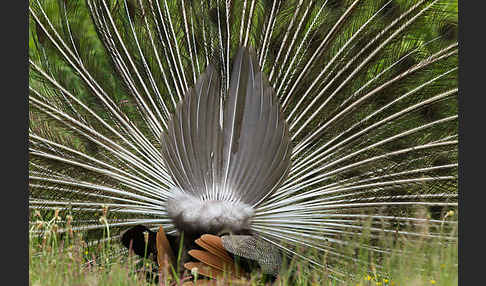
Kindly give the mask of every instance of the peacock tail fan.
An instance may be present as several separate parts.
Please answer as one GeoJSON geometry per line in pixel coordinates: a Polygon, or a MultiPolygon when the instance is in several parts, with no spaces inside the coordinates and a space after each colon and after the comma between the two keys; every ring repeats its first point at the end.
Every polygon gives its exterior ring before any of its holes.
{"type": "MultiPolygon", "coordinates": [[[[347,236],[355,236],[369,230],[373,238],[383,233],[393,233],[413,239],[442,239],[441,225],[455,225],[457,221],[442,221],[442,214],[457,207],[458,139],[458,75],[457,0],[395,0],[383,1],[349,0],[283,1],[252,0],[240,1],[206,0],[95,0],[77,1],[31,0],[30,4],[29,81],[29,209],[42,211],[59,210],[62,217],[71,213],[73,230],[86,231],[88,240],[96,241],[109,225],[111,239],[117,239],[123,231],[140,224],[155,230],[162,226],[169,236],[184,231],[193,235],[229,233],[252,236],[289,256],[294,256],[336,276],[341,274],[332,264],[339,261],[355,261],[355,256],[345,250],[347,236]],[[416,217],[420,210],[430,211],[431,217],[416,217]],[[419,226],[426,221],[432,231],[424,232],[419,226]],[[98,215],[107,209],[106,221],[100,221],[98,215]]],[[[388,251],[371,240],[356,246],[379,253],[388,251]]]]}

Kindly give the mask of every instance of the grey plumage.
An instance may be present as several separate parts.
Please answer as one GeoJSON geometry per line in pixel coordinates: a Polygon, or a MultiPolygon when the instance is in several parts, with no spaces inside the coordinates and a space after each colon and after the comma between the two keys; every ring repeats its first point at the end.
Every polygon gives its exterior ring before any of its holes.
{"type": "Polygon", "coordinates": [[[222,243],[226,250],[235,255],[252,260],[257,261],[261,268],[263,273],[278,276],[282,262],[282,253],[277,247],[256,236],[246,235],[224,235],[222,238],[222,243]]]}
{"type": "Polygon", "coordinates": [[[207,70],[196,83],[195,91],[190,90],[188,94],[179,104],[175,113],[169,123],[168,133],[164,133],[162,140],[163,157],[170,173],[181,189],[173,189],[174,197],[168,201],[168,214],[177,225],[179,230],[194,233],[197,228],[199,236],[205,233],[218,233],[225,229],[237,233],[250,228],[249,221],[253,215],[253,207],[275,190],[284,179],[290,166],[290,158],[291,150],[287,124],[283,118],[279,104],[272,90],[257,64],[255,56],[246,49],[241,47],[234,61],[229,92],[223,108],[218,94],[219,84],[213,67],[209,66],[207,70]],[[223,114],[222,127],[219,117],[223,114]]]}

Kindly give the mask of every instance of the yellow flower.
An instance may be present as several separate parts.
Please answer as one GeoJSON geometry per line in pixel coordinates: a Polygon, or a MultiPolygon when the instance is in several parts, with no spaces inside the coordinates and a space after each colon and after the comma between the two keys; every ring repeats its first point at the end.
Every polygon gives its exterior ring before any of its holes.
{"type": "Polygon", "coordinates": [[[384,283],[388,283],[390,281],[388,279],[384,279],[383,281],[384,283]]]}
{"type": "Polygon", "coordinates": [[[430,281],[431,284],[436,284],[436,281],[432,279],[430,281]]]}
{"type": "Polygon", "coordinates": [[[364,278],[368,281],[369,281],[373,278],[369,275],[368,275],[364,278]]]}

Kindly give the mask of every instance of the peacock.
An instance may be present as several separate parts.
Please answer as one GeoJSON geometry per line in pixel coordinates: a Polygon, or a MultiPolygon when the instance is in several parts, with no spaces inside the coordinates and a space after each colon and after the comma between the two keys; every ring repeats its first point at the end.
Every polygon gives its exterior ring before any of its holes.
{"type": "MultiPolygon", "coordinates": [[[[457,1],[451,0],[178,0],[95,0],[77,1],[31,0],[29,5],[30,25],[29,62],[29,209],[34,210],[55,210],[72,215],[73,229],[87,231],[89,239],[96,240],[108,224],[112,238],[141,255],[147,247],[161,265],[162,253],[172,262],[178,245],[183,245],[182,264],[186,269],[209,267],[205,276],[214,277],[221,267],[210,261],[222,261],[229,269],[237,258],[275,278],[281,270],[282,261],[288,256],[304,261],[319,271],[327,271],[337,279],[342,275],[332,262],[356,259],[338,247],[346,244],[345,235],[358,235],[366,228],[361,223],[367,220],[372,234],[381,232],[435,239],[442,238],[441,233],[402,228],[409,223],[443,224],[441,214],[458,206],[458,74],[457,1]],[[427,219],[414,217],[417,208],[425,208],[433,216],[427,219]],[[110,214],[102,223],[94,214],[108,209],[110,214]]],[[[370,241],[358,246],[378,253],[387,251],[370,241]]]]}

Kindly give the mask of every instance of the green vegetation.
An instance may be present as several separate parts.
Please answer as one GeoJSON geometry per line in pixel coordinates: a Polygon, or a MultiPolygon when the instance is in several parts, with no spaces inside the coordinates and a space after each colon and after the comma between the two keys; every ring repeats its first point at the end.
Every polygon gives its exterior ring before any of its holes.
{"type": "MultiPolygon", "coordinates": [[[[381,245],[390,248],[390,252],[378,257],[372,252],[365,249],[356,249],[352,247],[353,243],[359,243],[371,237],[368,230],[362,236],[355,235],[349,237],[348,251],[356,252],[356,262],[341,263],[340,268],[343,272],[350,273],[344,277],[338,277],[343,283],[330,278],[331,273],[313,271],[307,266],[292,260],[273,285],[333,285],[374,286],[405,285],[409,286],[430,285],[458,285],[458,250],[457,240],[456,215],[451,211],[443,217],[442,230],[450,240],[426,239],[414,239],[410,237],[381,234],[379,241],[381,245]]],[[[53,216],[50,221],[45,221],[38,215],[31,221],[38,221],[32,227],[29,251],[29,266],[30,285],[164,285],[176,285],[169,277],[156,284],[149,274],[156,267],[149,259],[143,260],[131,256],[124,252],[121,245],[114,240],[89,246],[82,240],[83,232],[56,233],[56,228],[69,225],[71,217],[64,218],[53,216]],[[39,230],[43,234],[37,237],[33,234],[39,230]]],[[[264,285],[259,274],[254,272],[246,285],[264,285]]],[[[412,227],[421,227],[425,233],[431,229],[426,220],[421,224],[412,227]]],[[[184,280],[188,280],[189,273],[187,272],[184,280]]]]}

